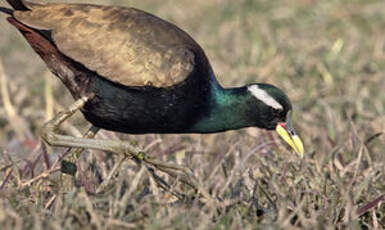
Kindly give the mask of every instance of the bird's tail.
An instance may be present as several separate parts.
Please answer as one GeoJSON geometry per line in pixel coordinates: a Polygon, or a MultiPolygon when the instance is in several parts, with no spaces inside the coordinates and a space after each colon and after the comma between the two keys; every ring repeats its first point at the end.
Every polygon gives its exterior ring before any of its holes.
{"type": "Polygon", "coordinates": [[[12,6],[13,9],[8,8],[4,7],[0,7],[0,12],[10,15],[12,15],[14,10],[20,10],[22,11],[29,10],[24,3],[23,0],[6,0],[10,6],[12,6]]]}
{"type": "Polygon", "coordinates": [[[23,0],[5,0],[7,1],[9,5],[11,5],[14,10],[18,10],[22,11],[29,10],[25,4],[23,0]]]}
{"type": "Polygon", "coordinates": [[[12,15],[13,11],[13,10],[8,8],[2,7],[0,7],[0,12],[10,15],[12,15]]]}

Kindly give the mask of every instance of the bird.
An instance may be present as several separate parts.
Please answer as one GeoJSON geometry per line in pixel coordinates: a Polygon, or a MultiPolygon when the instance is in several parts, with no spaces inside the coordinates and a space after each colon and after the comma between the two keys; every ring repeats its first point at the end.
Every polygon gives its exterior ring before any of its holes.
{"type": "Polygon", "coordinates": [[[91,124],[101,129],[130,134],[165,133],[213,133],[252,127],[276,131],[302,159],[304,153],[303,143],[294,130],[291,119],[293,107],[287,95],[278,87],[265,83],[253,83],[241,87],[225,88],[220,85],[205,53],[198,43],[188,34],[177,26],[154,15],[136,8],[92,4],[31,2],[23,0],[6,0],[12,8],[1,7],[0,11],[8,15],[7,21],[20,31],[30,45],[46,64],[49,70],[60,79],[75,99],[79,99],[87,95],[92,95],[80,110],[91,124]]]}

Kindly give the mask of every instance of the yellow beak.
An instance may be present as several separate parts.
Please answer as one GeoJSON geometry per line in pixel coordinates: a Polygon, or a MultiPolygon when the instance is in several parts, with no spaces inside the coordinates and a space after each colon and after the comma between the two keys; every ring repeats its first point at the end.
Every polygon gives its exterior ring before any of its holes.
{"type": "Polygon", "coordinates": [[[303,144],[300,138],[295,134],[294,129],[290,126],[284,123],[278,123],[277,127],[276,125],[276,130],[279,135],[280,136],[287,142],[300,157],[303,158],[304,153],[304,149],[303,144]]]}

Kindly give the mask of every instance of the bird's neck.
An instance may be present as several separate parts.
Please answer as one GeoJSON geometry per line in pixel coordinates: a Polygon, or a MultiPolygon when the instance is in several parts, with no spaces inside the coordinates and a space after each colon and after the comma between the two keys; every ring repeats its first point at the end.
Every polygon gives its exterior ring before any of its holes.
{"type": "Polygon", "coordinates": [[[248,97],[247,89],[246,87],[234,88],[223,88],[215,81],[211,90],[211,99],[210,99],[208,112],[192,127],[192,132],[206,133],[210,133],[242,128],[245,127],[250,126],[245,111],[246,102],[248,97]]]}

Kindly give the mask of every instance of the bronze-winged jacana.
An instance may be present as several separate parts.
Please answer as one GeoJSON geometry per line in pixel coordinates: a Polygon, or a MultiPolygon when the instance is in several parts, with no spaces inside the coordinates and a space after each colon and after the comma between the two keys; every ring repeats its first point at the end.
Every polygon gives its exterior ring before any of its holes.
{"type": "MultiPolygon", "coordinates": [[[[211,133],[247,127],[257,127],[270,130],[275,129],[301,158],[304,152],[302,143],[291,125],[291,115],[292,106],[287,96],[279,89],[272,85],[259,83],[236,88],[224,88],[218,83],[208,60],[202,48],[185,32],[176,26],[153,15],[134,8],[85,4],[35,3],[19,0],[6,0],[14,9],[0,8],[1,11],[9,15],[8,21],[21,32],[35,51],[45,62],[50,70],[59,77],[77,101],[70,111],[80,108],[86,119],[95,126],[103,129],[133,134],[156,133],[211,133]]],[[[102,149],[107,145],[93,140],[82,141],[67,136],[46,134],[42,136],[51,144],[62,146],[92,147],[102,149]]],[[[61,124],[61,118],[52,125],[61,124]]]]}

